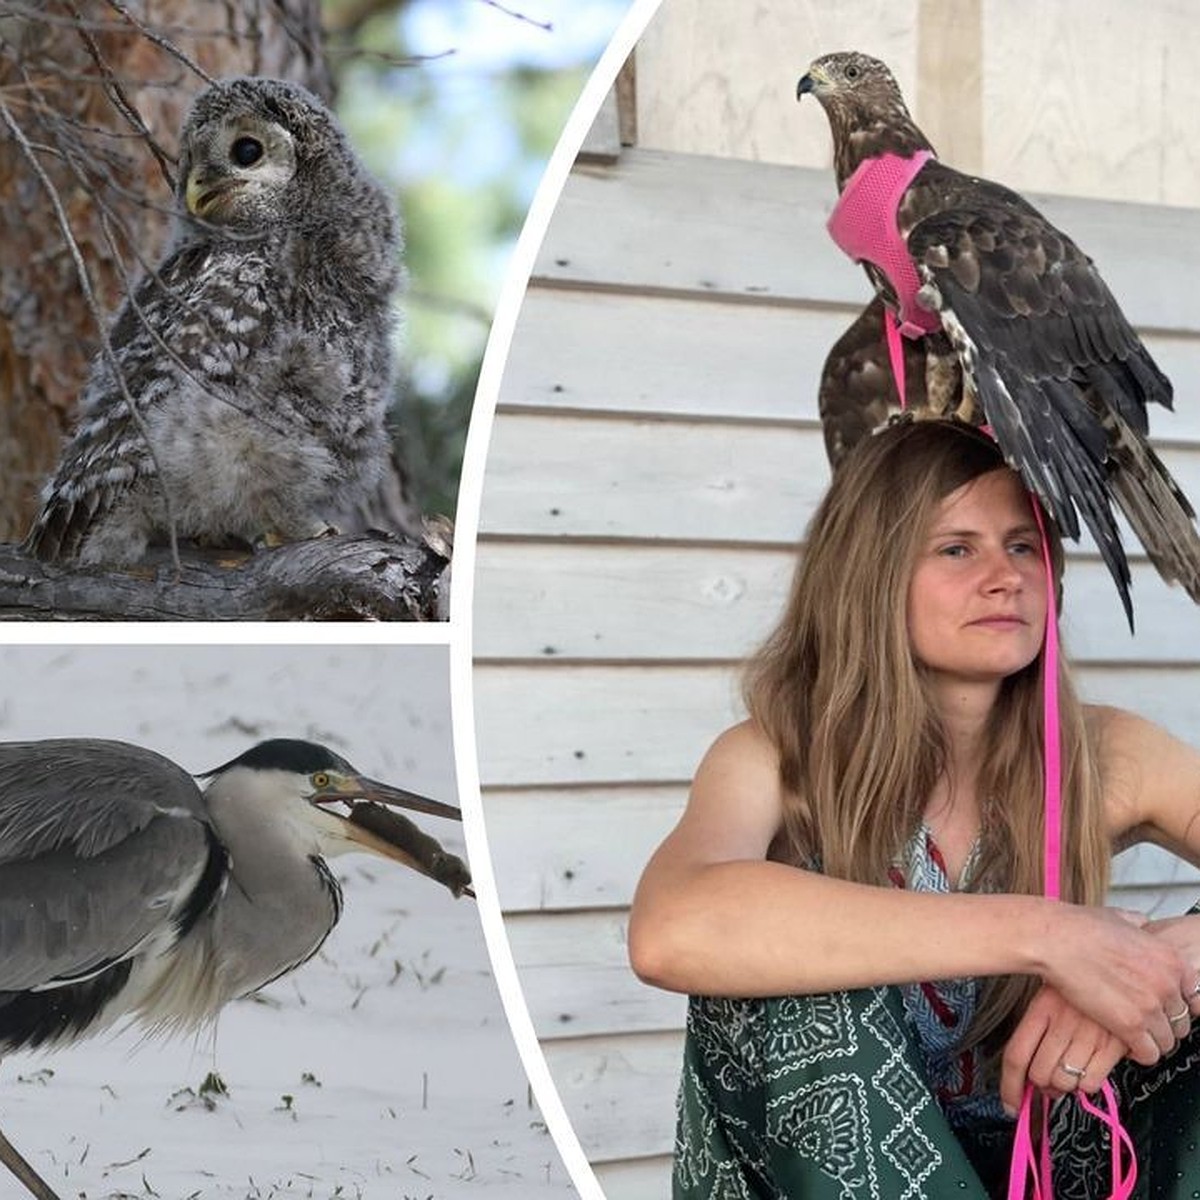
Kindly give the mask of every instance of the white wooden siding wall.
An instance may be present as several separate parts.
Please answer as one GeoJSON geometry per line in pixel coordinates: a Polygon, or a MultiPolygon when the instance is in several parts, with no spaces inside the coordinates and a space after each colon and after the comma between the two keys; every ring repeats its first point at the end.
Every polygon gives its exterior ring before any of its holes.
{"type": "MultiPolygon", "coordinates": [[[[711,737],[738,716],[734,664],[763,636],[781,605],[798,537],[828,479],[814,402],[824,352],[866,299],[866,280],[829,245],[822,225],[833,195],[827,172],[631,150],[612,166],[575,169],[537,262],[506,370],[486,469],[475,596],[476,712],[488,834],[510,936],[527,999],[565,1104],[612,1200],[665,1196],[684,1003],[638,984],[627,970],[624,941],[626,912],[641,865],[680,812],[692,771],[711,737]]],[[[1180,415],[1156,420],[1165,457],[1191,494],[1200,499],[1200,332],[1194,296],[1200,273],[1200,213],[1048,198],[1043,207],[1092,252],[1177,386],[1180,415]]],[[[1083,552],[1070,567],[1067,636],[1087,694],[1133,707],[1200,742],[1200,618],[1183,596],[1164,587],[1144,561],[1135,564],[1139,636],[1131,641],[1106,573],[1095,556],[1083,552]]],[[[1145,856],[1122,867],[1123,899],[1182,907],[1198,885],[1145,856]]]]}
{"type": "Polygon", "coordinates": [[[945,161],[1023,190],[1146,203],[1200,205],[1200,144],[1194,118],[1200,107],[1200,32],[1194,4],[1177,0],[806,0],[730,4],[727,0],[664,0],[638,44],[638,144],[644,148],[815,167],[830,163],[829,129],[817,103],[790,104],[797,78],[815,56],[832,50],[857,49],[888,62],[917,120],[945,161]]]}

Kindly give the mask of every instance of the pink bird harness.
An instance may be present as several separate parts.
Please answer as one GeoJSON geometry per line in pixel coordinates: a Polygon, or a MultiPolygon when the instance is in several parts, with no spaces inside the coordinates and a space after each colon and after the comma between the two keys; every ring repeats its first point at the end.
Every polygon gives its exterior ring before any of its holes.
{"type": "MultiPolygon", "coordinates": [[[[885,273],[897,298],[899,313],[885,312],[885,326],[890,360],[902,410],[905,406],[905,374],[901,335],[914,339],[942,328],[940,317],[916,304],[920,281],[898,226],[897,213],[901,196],[933,154],[920,150],[909,159],[891,153],[865,160],[851,175],[826,225],[836,245],[855,261],[871,263],[885,273]]],[[[1044,888],[1047,898],[1060,898],[1061,794],[1061,737],[1057,682],[1059,652],[1054,604],[1055,585],[1042,508],[1036,497],[1030,495],[1042,540],[1048,597],[1044,651],[1044,888]]],[[[1035,1148],[1033,1133],[1034,1087],[1028,1084],[1017,1120],[1007,1200],[1024,1200],[1030,1187],[1033,1200],[1053,1200],[1049,1129],[1049,1100],[1041,1096],[1041,1148],[1035,1148]]],[[[1101,1086],[1102,1108],[1085,1094],[1076,1092],[1077,1103],[1109,1127],[1111,1138],[1112,1200],[1128,1200],[1138,1177],[1136,1158],[1131,1138],[1119,1118],[1116,1096],[1108,1080],[1101,1086]]]]}
{"type": "Polygon", "coordinates": [[[923,149],[909,158],[890,153],[863,161],[850,176],[826,225],[833,240],[849,257],[859,262],[869,262],[884,272],[891,284],[899,305],[899,330],[903,335],[914,339],[942,328],[939,316],[919,306],[916,297],[921,283],[898,227],[897,214],[900,198],[927,161],[935,156],[923,149]]]}

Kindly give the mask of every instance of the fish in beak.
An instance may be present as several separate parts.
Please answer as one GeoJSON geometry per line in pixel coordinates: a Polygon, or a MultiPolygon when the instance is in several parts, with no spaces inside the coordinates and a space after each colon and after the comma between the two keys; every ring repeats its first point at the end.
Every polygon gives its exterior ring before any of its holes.
{"type": "Polygon", "coordinates": [[[394,810],[405,809],[461,822],[461,811],[455,807],[361,775],[326,772],[321,774],[320,785],[309,798],[311,803],[339,821],[341,836],[363,849],[402,863],[446,886],[456,896],[474,896],[469,869],[462,859],[445,850],[437,840],[421,831],[417,825],[394,810]],[[328,806],[344,804],[348,810],[344,814],[328,806]]]}

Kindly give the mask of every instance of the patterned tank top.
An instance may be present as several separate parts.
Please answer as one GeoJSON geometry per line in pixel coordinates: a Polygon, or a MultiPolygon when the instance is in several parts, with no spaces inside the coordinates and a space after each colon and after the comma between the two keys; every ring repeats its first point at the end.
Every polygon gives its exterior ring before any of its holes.
{"type": "MultiPolygon", "coordinates": [[[[978,979],[967,978],[905,985],[900,986],[906,1014],[925,1061],[927,1078],[938,1102],[953,1128],[985,1121],[1007,1121],[995,1082],[985,1081],[980,1049],[961,1050],[962,1038],[975,1013],[979,989],[978,979]]],[[[922,824],[907,845],[899,861],[889,872],[894,886],[922,892],[948,893],[954,890],[949,879],[945,861],[928,827],[922,824]]],[[[958,887],[961,891],[969,882],[978,860],[979,846],[977,841],[968,855],[958,887]]]]}

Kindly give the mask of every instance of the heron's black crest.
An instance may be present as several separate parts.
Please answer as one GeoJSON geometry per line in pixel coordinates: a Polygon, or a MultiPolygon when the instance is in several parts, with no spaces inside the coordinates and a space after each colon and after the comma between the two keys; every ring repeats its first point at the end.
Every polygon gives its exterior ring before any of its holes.
{"type": "Polygon", "coordinates": [[[275,738],[259,743],[239,756],[218,767],[202,773],[200,777],[215,777],[236,766],[242,766],[258,770],[279,770],[301,774],[332,770],[352,774],[354,769],[342,758],[324,746],[300,739],[275,738]]]}

